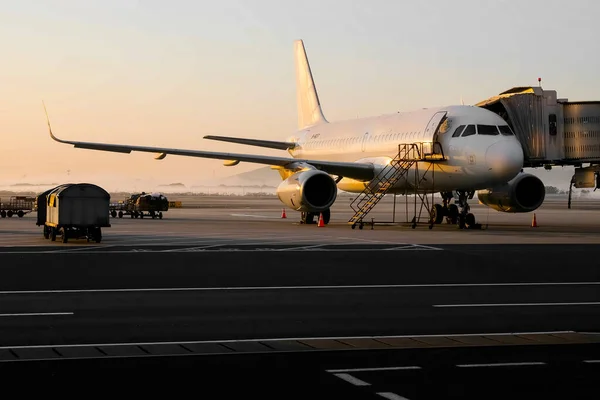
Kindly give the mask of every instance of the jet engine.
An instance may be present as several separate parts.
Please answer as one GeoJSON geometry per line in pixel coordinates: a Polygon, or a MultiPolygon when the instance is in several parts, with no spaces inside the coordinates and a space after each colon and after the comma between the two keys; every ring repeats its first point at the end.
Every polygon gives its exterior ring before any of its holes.
{"type": "Polygon", "coordinates": [[[330,208],[336,199],[337,195],[337,185],[331,176],[324,172],[317,170],[305,170],[294,174],[289,177],[280,184],[277,189],[277,194],[281,202],[293,210],[307,212],[322,212],[330,208]]]}
{"type": "Polygon", "coordinates": [[[477,195],[480,203],[490,207],[498,211],[515,213],[530,212],[536,210],[543,203],[545,196],[545,187],[542,181],[537,177],[531,174],[521,173],[506,184],[491,188],[477,191],[477,195]]]}

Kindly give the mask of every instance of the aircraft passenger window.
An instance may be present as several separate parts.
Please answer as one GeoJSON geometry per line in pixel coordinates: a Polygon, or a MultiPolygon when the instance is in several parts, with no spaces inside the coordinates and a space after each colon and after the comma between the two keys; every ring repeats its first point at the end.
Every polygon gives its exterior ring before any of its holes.
{"type": "Polygon", "coordinates": [[[497,135],[499,134],[498,129],[495,125],[477,125],[477,133],[480,135],[497,135]]]}
{"type": "Polygon", "coordinates": [[[475,125],[468,125],[465,129],[461,136],[462,137],[464,137],[474,135],[477,133],[475,127],[475,125]]]}
{"type": "Polygon", "coordinates": [[[461,126],[457,127],[452,136],[453,137],[459,137],[465,127],[465,125],[459,125],[461,126]]]}
{"type": "Polygon", "coordinates": [[[514,134],[508,125],[502,125],[498,126],[499,129],[501,134],[507,136],[513,136],[514,134]]]}

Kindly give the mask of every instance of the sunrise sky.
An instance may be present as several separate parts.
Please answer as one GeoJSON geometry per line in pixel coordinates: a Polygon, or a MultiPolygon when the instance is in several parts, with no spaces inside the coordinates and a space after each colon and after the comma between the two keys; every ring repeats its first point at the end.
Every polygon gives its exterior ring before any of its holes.
{"type": "Polygon", "coordinates": [[[227,169],[220,161],[170,156],[158,162],[150,154],[134,153],[127,155],[76,149],[49,139],[41,100],[47,105],[55,134],[66,139],[278,155],[282,152],[202,140],[205,134],[240,136],[280,140],[294,132],[297,123],[292,40],[304,40],[325,115],[331,121],[441,105],[477,102],[514,86],[535,85],[540,75],[544,87],[572,100],[600,100],[599,57],[598,50],[600,2],[584,0],[427,1],[279,0],[160,1],[156,0],[32,0],[0,1],[0,34],[2,38],[0,65],[0,128],[2,139],[0,164],[3,183],[53,181],[87,181],[113,189],[142,181],[151,184],[181,182],[191,185],[208,178],[226,176],[262,167],[248,163],[227,169]]]}

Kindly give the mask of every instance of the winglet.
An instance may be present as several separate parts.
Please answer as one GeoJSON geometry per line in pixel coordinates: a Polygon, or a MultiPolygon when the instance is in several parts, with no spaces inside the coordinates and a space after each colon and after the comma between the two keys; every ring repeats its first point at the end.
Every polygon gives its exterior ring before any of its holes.
{"type": "Polygon", "coordinates": [[[49,133],[52,139],[58,142],[64,143],[68,143],[60,139],[53,135],[49,118],[48,114],[44,101],[42,101],[43,105],[47,120],[48,127],[49,129],[49,133]]]}

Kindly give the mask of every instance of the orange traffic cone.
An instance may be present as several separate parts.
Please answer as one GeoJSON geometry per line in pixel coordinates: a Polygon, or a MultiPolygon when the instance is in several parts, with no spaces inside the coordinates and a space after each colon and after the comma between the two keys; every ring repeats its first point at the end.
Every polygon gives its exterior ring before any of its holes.
{"type": "Polygon", "coordinates": [[[323,215],[321,212],[320,214],[318,223],[318,227],[325,227],[325,224],[323,219],[323,215]]]}
{"type": "Polygon", "coordinates": [[[282,211],[281,218],[284,219],[282,218],[287,218],[286,215],[285,208],[283,208],[282,211]]]}
{"type": "Polygon", "coordinates": [[[533,217],[531,227],[538,227],[536,218],[536,214],[534,212],[533,217]]]}

